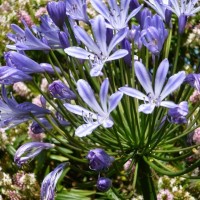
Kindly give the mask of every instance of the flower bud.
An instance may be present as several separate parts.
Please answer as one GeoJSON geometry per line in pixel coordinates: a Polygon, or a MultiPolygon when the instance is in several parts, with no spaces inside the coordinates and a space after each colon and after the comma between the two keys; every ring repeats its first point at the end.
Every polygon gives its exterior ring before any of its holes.
{"type": "Polygon", "coordinates": [[[57,1],[59,2],[52,1],[47,4],[47,9],[48,13],[50,16],[53,22],[60,28],[63,26],[65,20],[66,14],[66,7],[64,2],[62,1],[57,1]]]}
{"type": "Polygon", "coordinates": [[[68,100],[76,99],[76,95],[62,82],[59,80],[57,80],[55,81],[49,85],[48,90],[49,88],[49,91],[54,98],[63,99],[70,99],[68,100]]]}
{"type": "Polygon", "coordinates": [[[96,148],[98,149],[90,150],[87,156],[86,157],[89,161],[89,165],[90,169],[97,171],[99,171],[109,168],[112,163],[114,160],[114,158],[110,156],[102,149],[96,148]]]}
{"type": "Polygon", "coordinates": [[[187,21],[187,16],[185,14],[181,14],[179,17],[178,21],[179,33],[182,34],[184,33],[184,31],[187,21]]]}
{"type": "Polygon", "coordinates": [[[106,192],[107,191],[111,188],[112,184],[112,181],[108,178],[107,178],[102,177],[98,179],[97,184],[97,189],[102,192],[106,192]]]}

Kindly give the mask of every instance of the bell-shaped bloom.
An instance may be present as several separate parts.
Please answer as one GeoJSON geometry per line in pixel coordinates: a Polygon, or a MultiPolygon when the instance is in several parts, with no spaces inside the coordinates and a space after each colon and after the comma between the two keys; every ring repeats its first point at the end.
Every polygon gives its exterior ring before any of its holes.
{"type": "Polygon", "coordinates": [[[163,47],[163,45],[168,35],[168,33],[161,18],[160,18],[157,14],[152,17],[148,17],[145,19],[144,28],[141,33],[141,39],[143,44],[155,55],[159,55],[163,47]]]}
{"type": "Polygon", "coordinates": [[[107,77],[102,83],[99,96],[100,96],[100,101],[101,105],[100,106],[96,99],[95,95],[92,89],[88,83],[84,80],[80,79],[77,83],[77,86],[78,92],[82,99],[88,106],[94,110],[94,112],[86,109],[78,105],[74,105],[66,103],[63,105],[67,108],[66,109],[75,114],[82,116],[85,122],[86,123],[80,126],[76,129],[75,134],[80,137],[86,136],[92,133],[97,127],[101,125],[105,128],[109,128],[113,126],[114,123],[110,116],[110,114],[117,106],[121,99],[123,95],[122,93],[118,91],[113,94],[108,98],[109,81],[107,77]]]}
{"type": "Polygon", "coordinates": [[[20,167],[25,163],[26,163],[30,160],[34,159],[41,151],[45,149],[49,149],[54,147],[54,144],[49,143],[37,142],[28,142],[30,143],[26,143],[17,149],[17,150],[14,157],[14,162],[20,167]]]}
{"type": "Polygon", "coordinates": [[[7,93],[5,88],[3,84],[2,87],[2,98],[0,101],[0,116],[1,114],[0,128],[8,128],[13,127],[19,124],[27,121],[31,119],[33,114],[36,117],[44,117],[45,115],[50,113],[50,111],[44,108],[42,108],[36,105],[29,102],[26,102],[18,104],[14,98],[9,98],[7,97],[7,93]]]}
{"type": "Polygon", "coordinates": [[[187,75],[185,79],[185,82],[189,83],[192,87],[194,87],[199,93],[200,91],[200,74],[197,74],[193,73],[188,75],[187,75]]]}
{"type": "Polygon", "coordinates": [[[180,124],[187,123],[186,115],[188,114],[188,103],[185,101],[182,102],[174,108],[170,108],[168,112],[168,116],[170,117],[170,121],[171,123],[180,124]]]}
{"type": "Polygon", "coordinates": [[[136,61],[134,66],[135,68],[135,73],[138,80],[142,86],[146,93],[146,94],[143,93],[136,89],[128,87],[121,87],[119,90],[125,94],[129,95],[130,96],[144,101],[146,103],[139,106],[139,112],[144,112],[142,113],[148,114],[152,113],[155,107],[157,107],[161,106],[169,108],[174,108],[178,106],[173,102],[169,101],[164,101],[164,99],[181,85],[185,78],[185,72],[183,71],[178,72],[180,73],[175,74],[169,78],[165,86],[164,86],[169,67],[169,63],[167,59],[164,59],[160,64],[157,70],[155,78],[154,89],[153,88],[151,78],[148,71],[147,71],[145,67],[141,62],[137,61],[136,61]]]}
{"type": "Polygon", "coordinates": [[[108,23],[107,22],[107,27],[112,29],[119,30],[126,28],[128,25],[129,20],[132,18],[139,12],[143,5],[142,5],[135,9],[129,14],[128,15],[129,9],[130,0],[121,0],[119,6],[116,0],[112,0],[108,1],[109,6],[110,8],[108,9],[106,5],[100,0],[92,0],[90,1],[95,10],[105,18],[108,23]]]}
{"type": "Polygon", "coordinates": [[[61,30],[58,34],[61,46],[63,49],[67,48],[71,45],[70,44],[68,37],[66,33],[62,31],[61,30]]]}
{"type": "Polygon", "coordinates": [[[65,21],[66,15],[66,11],[65,2],[60,0],[60,1],[57,2],[53,1],[47,3],[47,9],[48,13],[50,16],[53,22],[60,28],[62,28],[65,21]]]}
{"type": "Polygon", "coordinates": [[[97,171],[100,171],[108,169],[111,165],[114,160],[114,158],[113,157],[108,155],[103,149],[98,148],[96,149],[90,150],[86,157],[89,161],[89,165],[90,169],[97,171]]]}
{"type": "Polygon", "coordinates": [[[101,178],[98,178],[97,183],[97,189],[102,192],[106,192],[111,188],[112,184],[112,183],[111,179],[103,177],[99,177],[101,178]]]}
{"type": "Polygon", "coordinates": [[[83,22],[88,23],[89,23],[89,20],[86,10],[87,9],[86,0],[65,0],[66,6],[66,14],[71,18],[75,20],[85,21],[83,22]]]}
{"type": "Polygon", "coordinates": [[[17,51],[24,50],[50,50],[51,48],[40,39],[35,36],[34,35],[31,31],[26,25],[25,30],[23,30],[18,26],[14,24],[12,24],[11,27],[15,33],[16,34],[10,33],[6,36],[16,44],[11,45],[7,45],[7,48],[14,50],[19,50],[17,51]]]}
{"type": "Polygon", "coordinates": [[[181,35],[184,31],[185,26],[187,21],[187,19],[189,16],[193,16],[195,14],[200,11],[200,6],[194,7],[197,5],[198,5],[199,0],[169,0],[170,4],[171,5],[167,5],[166,7],[175,14],[176,14],[179,19],[179,32],[181,35]]]}
{"type": "Polygon", "coordinates": [[[75,34],[82,42],[88,49],[87,50],[80,47],[70,47],[65,49],[65,51],[68,55],[81,59],[85,59],[90,60],[92,64],[92,68],[90,72],[91,77],[92,76],[96,76],[103,75],[101,71],[105,62],[115,60],[123,57],[128,54],[128,51],[123,49],[116,50],[114,53],[111,53],[117,44],[119,44],[126,36],[128,30],[127,29],[123,29],[121,30],[117,33],[113,37],[109,44],[110,45],[107,45],[106,40],[106,25],[104,20],[102,16],[99,15],[91,21],[92,29],[96,40],[96,44],[94,41],[88,34],[85,30],[78,26],[74,26],[74,32],[75,34]]]}
{"type": "Polygon", "coordinates": [[[51,94],[54,98],[63,99],[67,99],[69,100],[76,99],[76,97],[75,93],[68,88],[62,81],[58,80],[55,80],[57,81],[53,81],[49,86],[48,89],[51,94]]]}
{"type": "Polygon", "coordinates": [[[54,170],[47,175],[43,181],[41,187],[41,200],[54,200],[55,198],[55,190],[57,182],[60,177],[61,176],[64,169],[67,165],[69,163],[61,163],[61,164],[57,166],[54,170]]]}
{"type": "Polygon", "coordinates": [[[150,1],[145,0],[146,3],[157,12],[160,17],[165,21],[167,25],[170,25],[171,17],[172,12],[166,8],[166,5],[169,5],[169,2],[165,0],[148,0],[150,1]]]}
{"type": "Polygon", "coordinates": [[[2,66],[4,67],[0,67],[0,84],[9,85],[11,85],[17,82],[26,81],[31,81],[32,79],[32,77],[22,71],[15,68],[10,67],[6,66],[2,66]]]}

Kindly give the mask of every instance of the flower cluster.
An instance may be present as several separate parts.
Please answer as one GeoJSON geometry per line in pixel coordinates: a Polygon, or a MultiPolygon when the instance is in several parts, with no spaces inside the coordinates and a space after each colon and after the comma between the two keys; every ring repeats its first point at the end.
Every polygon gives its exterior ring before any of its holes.
{"type": "MultiPolygon", "coordinates": [[[[198,71],[199,66],[193,66],[191,70],[186,70],[182,65],[184,57],[180,52],[187,19],[200,11],[197,0],[182,1],[174,0],[157,0],[145,1],[144,5],[135,0],[110,0],[106,3],[100,0],[91,0],[89,6],[97,12],[96,16],[91,17],[88,11],[88,3],[84,0],[60,0],[48,2],[46,8],[47,13],[40,16],[40,24],[35,24],[22,13],[23,28],[15,24],[11,24],[12,33],[6,34],[11,43],[6,46],[9,50],[4,53],[5,65],[0,68],[1,97],[0,102],[0,128],[8,129],[31,120],[29,131],[32,140],[27,143],[20,141],[23,145],[16,150],[14,158],[15,163],[20,167],[38,156],[43,150],[47,150],[55,162],[51,162],[46,170],[49,172],[42,182],[40,195],[42,200],[55,199],[55,190],[57,184],[75,174],[80,178],[80,187],[85,185],[85,180],[92,180],[92,176],[99,172],[97,187],[99,191],[111,193],[110,187],[116,187],[119,183],[112,183],[111,179],[117,176],[127,161],[132,162],[126,174],[134,172],[129,178],[134,192],[139,186],[145,199],[172,199],[175,194],[163,188],[157,196],[153,184],[145,184],[153,182],[151,172],[165,175],[176,176],[186,174],[199,166],[199,160],[189,163],[184,159],[193,155],[194,149],[198,149],[199,141],[198,129],[199,125],[199,102],[193,103],[188,101],[194,87],[199,94],[200,90],[200,75],[198,71]],[[37,103],[23,102],[8,90],[12,84],[15,91],[25,98],[29,93],[28,89],[32,90],[41,98],[37,103]],[[186,140],[188,133],[194,132],[193,143],[188,147],[186,140]],[[111,167],[114,158],[105,152],[110,152],[115,158],[115,166],[111,167]],[[83,166],[89,162],[90,171],[83,166]],[[28,88],[24,88],[23,82],[27,84],[28,88]],[[64,177],[64,173],[69,173],[69,176],[64,177]],[[43,55],[38,58],[39,54],[43,55]],[[53,170],[48,171],[56,166],[53,170]]],[[[115,195],[124,199],[130,199],[132,194],[126,194],[122,191],[113,189],[115,195]]],[[[66,194],[66,190],[59,187],[59,192],[66,194]]]]}

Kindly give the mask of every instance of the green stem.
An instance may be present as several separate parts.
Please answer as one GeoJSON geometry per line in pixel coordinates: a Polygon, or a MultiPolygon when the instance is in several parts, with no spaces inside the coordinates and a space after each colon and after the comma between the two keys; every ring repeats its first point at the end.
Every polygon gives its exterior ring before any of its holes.
{"type": "Polygon", "coordinates": [[[155,190],[154,185],[152,178],[152,175],[150,167],[143,159],[144,158],[140,158],[139,163],[139,177],[141,188],[143,195],[144,200],[155,200],[157,199],[155,190]]]}

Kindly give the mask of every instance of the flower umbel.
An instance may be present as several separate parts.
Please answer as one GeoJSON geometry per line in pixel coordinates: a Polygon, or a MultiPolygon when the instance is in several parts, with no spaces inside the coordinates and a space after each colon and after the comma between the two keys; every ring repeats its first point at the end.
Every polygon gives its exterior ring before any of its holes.
{"type": "Polygon", "coordinates": [[[140,105],[139,108],[139,112],[144,112],[142,113],[148,114],[152,113],[155,107],[163,106],[164,107],[170,108],[174,108],[177,106],[174,102],[170,101],[163,101],[164,99],[181,85],[185,78],[185,72],[181,71],[174,75],[170,77],[165,86],[164,85],[168,71],[169,67],[169,63],[167,59],[164,59],[160,64],[157,70],[155,78],[154,91],[153,89],[152,82],[148,72],[145,67],[141,62],[137,61],[135,63],[135,73],[138,80],[144,89],[146,93],[146,95],[143,93],[135,89],[128,87],[121,87],[119,90],[128,95],[145,101],[145,104],[140,105]]]}
{"type": "Polygon", "coordinates": [[[86,124],[84,124],[80,126],[76,129],[75,134],[80,137],[82,137],[91,134],[94,129],[101,125],[105,128],[109,128],[113,126],[113,121],[110,117],[110,113],[116,108],[123,95],[123,93],[119,92],[120,91],[114,93],[108,98],[109,81],[107,77],[103,82],[101,86],[99,97],[100,96],[101,107],[99,104],[96,99],[93,91],[89,84],[86,81],[81,79],[77,82],[77,86],[78,92],[81,97],[86,104],[93,109],[96,113],[95,113],[84,108],[80,106],[66,103],[63,105],[67,108],[66,109],[75,114],[82,116],[86,124]]]}

